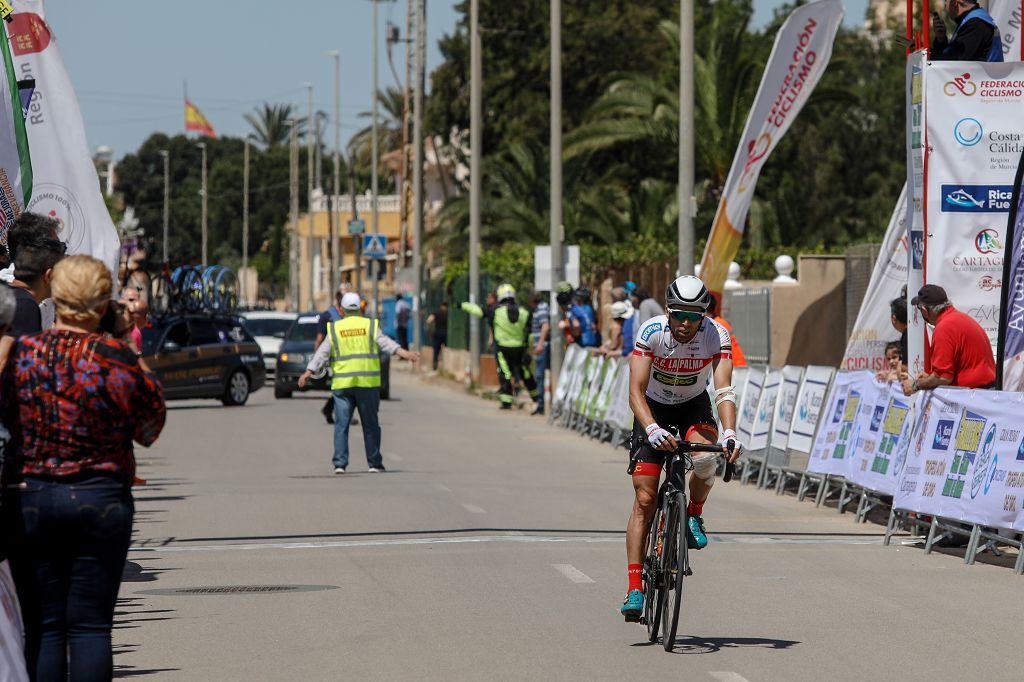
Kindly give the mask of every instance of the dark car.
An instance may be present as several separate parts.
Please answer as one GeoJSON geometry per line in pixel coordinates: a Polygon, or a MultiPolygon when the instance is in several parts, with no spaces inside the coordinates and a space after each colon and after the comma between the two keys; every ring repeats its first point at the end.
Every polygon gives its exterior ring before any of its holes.
{"type": "MultiPolygon", "coordinates": [[[[330,390],[330,377],[326,364],[322,371],[308,382],[305,388],[299,388],[297,384],[299,376],[304,372],[314,353],[319,324],[319,312],[300,314],[287,333],[278,356],[274,384],[274,393],[276,398],[290,398],[295,391],[321,390],[330,390]]],[[[381,399],[389,399],[390,394],[389,378],[390,354],[381,352],[381,399]]]]}
{"type": "Polygon", "coordinates": [[[264,386],[266,371],[259,346],[237,316],[179,315],[161,319],[143,330],[142,354],[147,364],[156,374],[162,385],[166,399],[203,398],[218,398],[227,406],[243,405],[251,393],[264,386]]]}

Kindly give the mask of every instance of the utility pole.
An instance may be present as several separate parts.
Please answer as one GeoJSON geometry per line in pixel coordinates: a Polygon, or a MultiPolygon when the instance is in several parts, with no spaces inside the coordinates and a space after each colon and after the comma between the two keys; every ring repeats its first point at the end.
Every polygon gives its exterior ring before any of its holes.
{"type": "Polygon", "coordinates": [[[550,326],[550,360],[551,382],[546,384],[554,395],[554,384],[558,381],[563,353],[562,343],[563,337],[558,331],[557,322],[560,310],[557,300],[556,284],[565,279],[563,256],[562,197],[563,187],[562,176],[562,99],[561,46],[561,0],[550,0],[550,88],[550,212],[549,234],[551,257],[550,326]]]}
{"type": "MultiPolygon", "coordinates": [[[[419,352],[422,348],[422,286],[423,280],[422,247],[424,210],[423,183],[423,96],[425,73],[424,53],[425,39],[425,23],[426,19],[425,0],[416,0],[415,27],[415,61],[413,143],[413,202],[414,218],[413,245],[414,297],[413,307],[414,329],[413,341],[415,350],[419,352]]],[[[444,171],[439,166],[439,173],[444,171]]]]}
{"type": "MultiPolygon", "coordinates": [[[[355,257],[356,292],[362,297],[362,235],[358,234],[354,235],[355,257]]],[[[354,158],[350,156],[349,163],[349,172],[348,176],[349,184],[349,194],[351,202],[351,213],[353,221],[359,219],[358,203],[356,198],[355,177],[355,163],[354,158]]]]}
{"type": "Polygon", "coordinates": [[[163,229],[162,252],[162,260],[165,266],[168,262],[169,215],[170,205],[170,194],[169,151],[165,149],[160,151],[163,161],[164,186],[163,207],[163,229]]]}
{"type": "MultiPolygon", "coordinates": [[[[411,108],[410,93],[412,87],[413,55],[418,45],[418,25],[413,21],[419,10],[418,0],[407,0],[406,47],[405,51],[406,63],[404,84],[402,84],[403,100],[401,142],[401,158],[399,187],[400,205],[400,247],[398,257],[399,266],[404,268],[408,265],[406,251],[409,234],[409,200],[410,191],[409,172],[410,168],[409,135],[411,108]]],[[[414,303],[414,314],[416,311],[416,304],[414,303]]]]}
{"type": "Polygon", "coordinates": [[[316,274],[314,268],[314,222],[313,199],[314,177],[314,127],[313,88],[312,83],[307,83],[308,95],[307,142],[307,223],[308,227],[307,246],[307,256],[309,272],[309,310],[315,309],[316,274]]]}
{"type": "Polygon", "coordinates": [[[202,264],[204,268],[208,265],[208,207],[207,174],[207,147],[205,141],[198,144],[202,153],[201,186],[201,246],[202,264]]]}
{"type": "MultiPolygon", "coordinates": [[[[242,274],[243,278],[247,276],[249,246],[249,198],[250,176],[250,141],[248,135],[244,140],[244,154],[243,162],[244,166],[243,177],[243,208],[242,241],[242,274]]],[[[243,305],[247,302],[245,280],[243,279],[241,283],[241,297],[243,305]]]]}
{"type": "MultiPolygon", "coordinates": [[[[373,234],[379,234],[378,183],[379,148],[378,129],[378,0],[372,0],[372,19],[373,23],[372,46],[372,133],[371,154],[372,158],[371,181],[371,212],[372,230],[373,234]]],[[[373,311],[374,317],[380,318],[379,296],[379,263],[375,258],[371,265],[373,281],[372,289],[374,306],[373,311]]]]}
{"type": "Polygon", "coordinates": [[[680,77],[679,100],[679,143],[678,232],[678,275],[690,275],[694,273],[694,219],[695,215],[694,180],[694,0],[680,0],[680,77]]]}
{"type": "Polygon", "coordinates": [[[333,180],[331,202],[330,241],[330,260],[331,274],[330,278],[331,296],[333,297],[340,284],[340,275],[341,257],[339,249],[340,212],[339,208],[340,176],[340,137],[341,133],[340,108],[340,52],[336,50],[328,53],[335,60],[335,97],[334,130],[333,169],[333,180]]]}
{"type": "Polygon", "coordinates": [[[290,213],[291,233],[289,243],[289,303],[293,311],[298,311],[299,307],[298,238],[299,240],[298,213],[299,208],[298,195],[298,143],[297,120],[293,118],[290,122],[291,127],[290,138],[290,213]]]}
{"type": "MultiPolygon", "coordinates": [[[[471,44],[471,127],[470,138],[471,152],[470,175],[470,233],[469,256],[469,298],[471,303],[480,305],[480,275],[479,266],[480,244],[480,194],[481,172],[481,70],[481,48],[479,26],[479,0],[471,0],[470,36],[471,44]]],[[[470,319],[471,375],[474,380],[479,377],[480,367],[480,323],[474,318],[470,319]]]]}

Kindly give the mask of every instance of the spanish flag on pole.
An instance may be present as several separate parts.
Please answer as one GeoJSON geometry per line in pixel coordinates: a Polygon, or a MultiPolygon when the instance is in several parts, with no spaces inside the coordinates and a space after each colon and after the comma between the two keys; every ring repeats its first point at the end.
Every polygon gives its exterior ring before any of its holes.
{"type": "Polygon", "coordinates": [[[185,127],[186,131],[193,131],[210,138],[217,138],[216,134],[210,122],[189,99],[185,99],[185,127]]]}

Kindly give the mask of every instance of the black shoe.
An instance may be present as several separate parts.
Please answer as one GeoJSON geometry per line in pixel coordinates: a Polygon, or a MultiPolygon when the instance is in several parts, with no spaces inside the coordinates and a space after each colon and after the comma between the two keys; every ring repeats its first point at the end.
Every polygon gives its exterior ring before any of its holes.
{"type": "Polygon", "coordinates": [[[538,415],[543,416],[545,412],[544,407],[538,405],[535,408],[531,413],[531,416],[535,416],[538,415]]]}
{"type": "Polygon", "coordinates": [[[502,402],[500,406],[501,411],[502,410],[511,410],[512,408],[512,404],[510,403],[502,402]]]}

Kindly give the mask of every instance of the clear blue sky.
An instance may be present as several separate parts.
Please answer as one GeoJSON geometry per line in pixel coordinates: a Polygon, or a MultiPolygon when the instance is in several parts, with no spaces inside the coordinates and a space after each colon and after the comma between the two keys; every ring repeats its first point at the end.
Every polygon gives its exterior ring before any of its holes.
{"type": "MultiPolygon", "coordinates": [[[[250,129],[241,114],[264,102],[295,102],[305,112],[307,97],[303,82],[315,84],[314,106],[334,116],[334,60],[324,55],[327,50],[340,49],[342,64],[342,142],[365,124],[355,117],[371,104],[371,4],[369,0],[287,0],[283,2],[223,0],[160,2],[153,0],[46,0],[46,10],[77,91],[91,148],[104,144],[113,147],[116,159],[135,150],[153,132],[177,133],[183,130],[182,87],[187,80],[189,97],[197,104],[221,135],[242,135],[250,129]]],[[[428,70],[441,61],[437,40],[453,30],[456,19],[455,0],[428,0],[428,70]]],[[[389,20],[401,26],[404,38],[405,1],[379,3],[380,26],[389,20]]],[[[861,24],[868,0],[846,0],[846,24],[861,24]]],[[[762,25],[781,2],[757,0],[755,23],[762,25]]],[[[382,88],[394,84],[381,38],[379,82],[382,88]]],[[[396,67],[403,76],[404,57],[400,45],[396,47],[396,67]]]]}

